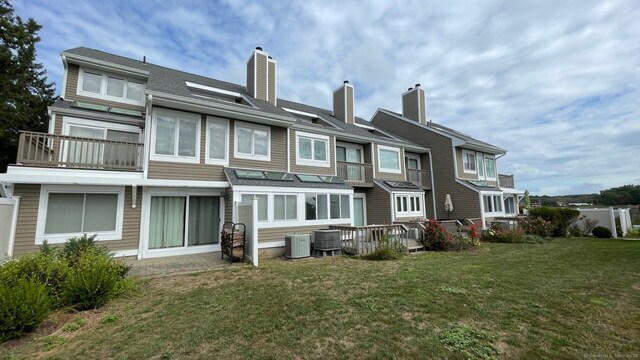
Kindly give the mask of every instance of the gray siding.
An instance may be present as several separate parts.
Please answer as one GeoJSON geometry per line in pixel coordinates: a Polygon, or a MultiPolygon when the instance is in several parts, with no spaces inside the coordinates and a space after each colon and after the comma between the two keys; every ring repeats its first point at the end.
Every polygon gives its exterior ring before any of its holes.
{"type": "Polygon", "coordinates": [[[401,173],[397,174],[378,171],[379,167],[378,148],[378,144],[374,144],[373,154],[374,160],[375,165],[373,171],[375,179],[388,180],[395,180],[404,181],[405,179],[404,149],[400,146],[400,165],[401,173]]]}
{"type": "Polygon", "coordinates": [[[355,122],[354,113],[354,91],[352,87],[345,87],[345,88],[347,92],[347,107],[346,122],[353,124],[355,122]]]}
{"type": "Polygon", "coordinates": [[[247,92],[253,96],[255,95],[255,60],[256,62],[255,56],[252,56],[248,62],[247,65],[247,92]]]}
{"type": "Polygon", "coordinates": [[[334,116],[340,120],[345,121],[346,114],[345,111],[345,95],[344,91],[345,87],[344,86],[333,93],[333,104],[334,116]]]}
{"type": "Polygon", "coordinates": [[[121,108],[133,109],[137,110],[144,111],[144,106],[133,105],[114,101],[110,101],[96,98],[77,95],[78,84],[79,78],[79,72],[80,66],[73,64],[69,64],[67,72],[67,80],[65,92],[63,95],[64,100],[72,101],[75,100],[85,101],[94,103],[120,107],[121,108]]]}
{"type": "Polygon", "coordinates": [[[224,208],[225,214],[224,218],[224,222],[232,222],[233,208],[233,192],[231,187],[228,187],[225,192],[225,197],[224,202],[225,200],[224,208]]]}
{"type": "Polygon", "coordinates": [[[296,164],[297,152],[296,134],[296,130],[291,129],[290,134],[290,148],[291,150],[290,155],[291,173],[307,173],[314,174],[335,175],[335,136],[329,136],[329,145],[328,143],[329,151],[329,160],[330,166],[328,167],[313,166],[301,165],[296,164]]]}
{"type": "MultiPolygon", "coordinates": [[[[311,234],[313,230],[329,228],[327,225],[308,225],[306,226],[283,227],[273,228],[258,228],[258,241],[261,242],[284,241],[286,234],[300,233],[311,234]]],[[[336,218],[336,224],[340,223],[336,218]]]]}
{"type": "MultiPolygon", "coordinates": [[[[449,218],[456,219],[480,217],[480,201],[478,193],[455,181],[454,165],[451,139],[424,129],[418,126],[383,113],[379,112],[373,120],[373,123],[420,145],[430,148],[432,156],[436,210],[438,219],[444,219],[449,218]],[[444,209],[444,204],[447,193],[451,194],[455,210],[448,214],[444,209]]],[[[426,209],[430,208],[431,201],[430,199],[426,209]]]]}
{"type": "Polygon", "coordinates": [[[404,94],[402,98],[403,104],[402,110],[403,116],[407,118],[415,121],[419,121],[418,104],[418,98],[415,91],[404,94]]]}
{"type": "Polygon", "coordinates": [[[234,144],[234,121],[230,121],[230,136],[229,143],[230,157],[230,167],[267,170],[283,171],[287,172],[287,133],[286,128],[278,127],[271,127],[270,153],[271,161],[264,161],[234,158],[233,154],[234,144]]]}
{"type": "Polygon", "coordinates": [[[276,103],[276,88],[277,84],[276,73],[276,66],[275,62],[269,60],[268,65],[268,101],[275,105],[276,103]]]}
{"type": "Polygon", "coordinates": [[[267,100],[267,91],[268,93],[267,84],[267,55],[257,53],[256,56],[256,76],[257,82],[256,95],[255,97],[262,100],[267,100]]]}
{"type": "Polygon", "coordinates": [[[391,216],[392,212],[391,205],[391,194],[380,187],[375,183],[373,188],[368,189],[366,198],[367,214],[367,225],[386,224],[391,223],[391,216]]]}
{"type": "MultiPolygon", "coordinates": [[[[14,191],[15,195],[21,197],[20,204],[14,249],[14,255],[18,256],[39,251],[39,245],[35,244],[36,231],[41,185],[35,185],[17,184],[14,191]]],[[[126,187],[125,192],[123,222],[122,236],[121,240],[105,241],[99,243],[105,245],[111,250],[127,250],[138,249],[140,224],[140,215],[142,199],[142,188],[139,187],[137,193],[137,202],[135,210],[131,208],[132,195],[130,187],[126,187]]]]}
{"type": "Polygon", "coordinates": [[[456,161],[457,165],[458,177],[462,179],[467,179],[476,180],[478,179],[477,172],[476,170],[476,174],[465,173],[464,170],[464,166],[462,153],[462,149],[461,148],[457,148],[455,149],[456,155],[456,161]]]}

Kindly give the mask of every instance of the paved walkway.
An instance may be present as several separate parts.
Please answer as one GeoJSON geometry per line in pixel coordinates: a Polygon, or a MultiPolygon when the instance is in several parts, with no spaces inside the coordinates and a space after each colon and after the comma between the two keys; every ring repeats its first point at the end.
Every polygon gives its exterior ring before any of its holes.
{"type": "Polygon", "coordinates": [[[198,272],[223,268],[233,266],[243,266],[242,262],[231,264],[226,257],[222,261],[220,252],[214,252],[199,254],[174,256],[139,260],[135,259],[124,259],[124,261],[132,266],[128,276],[149,277],[158,277],[178,274],[198,272]]]}

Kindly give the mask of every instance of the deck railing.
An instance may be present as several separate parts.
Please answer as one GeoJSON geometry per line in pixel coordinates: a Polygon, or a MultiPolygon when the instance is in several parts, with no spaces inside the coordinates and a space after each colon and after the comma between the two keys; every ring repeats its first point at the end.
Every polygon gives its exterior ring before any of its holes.
{"type": "Polygon", "coordinates": [[[90,169],[125,170],[142,171],[143,144],[113,140],[97,139],[24,131],[20,133],[18,153],[16,164],[23,165],[49,167],[60,167],[90,169]]]}
{"type": "Polygon", "coordinates": [[[420,240],[421,232],[418,226],[414,226],[407,224],[394,224],[390,225],[351,226],[332,225],[329,229],[340,230],[340,238],[343,244],[342,248],[344,252],[351,254],[364,255],[375,251],[380,243],[386,236],[390,236],[392,240],[398,241],[408,249],[415,248],[420,240]]]}
{"type": "Polygon", "coordinates": [[[514,180],[514,176],[512,175],[499,174],[499,186],[503,188],[515,188],[514,180]]]}
{"type": "Polygon", "coordinates": [[[412,182],[417,186],[423,188],[431,188],[431,180],[430,171],[428,170],[411,169],[407,168],[406,171],[406,180],[412,182]]]}
{"type": "Polygon", "coordinates": [[[337,176],[343,180],[347,183],[352,185],[371,186],[373,185],[373,170],[371,164],[349,162],[341,161],[337,161],[337,176]]]}

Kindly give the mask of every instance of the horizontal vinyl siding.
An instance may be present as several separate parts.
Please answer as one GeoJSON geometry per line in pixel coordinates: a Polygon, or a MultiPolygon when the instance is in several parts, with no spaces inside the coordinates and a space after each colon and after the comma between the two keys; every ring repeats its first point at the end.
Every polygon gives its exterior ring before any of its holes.
{"type": "Polygon", "coordinates": [[[335,137],[331,136],[329,138],[329,145],[328,143],[329,155],[328,153],[330,166],[326,167],[315,166],[299,165],[296,164],[297,154],[296,130],[291,130],[290,134],[291,164],[291,173],[307,173],[311,174],[334,175],[335,173],[335,137]]]}
{"type": "MultiPolygon", "coordinates": [[[[450,138],[432,132],[383,113],[379,112],[373,122],[376,126],[380,126],[413,142],[431,149],[434,183],[435,198],[437,217],[442,220],[447,218],[458,219],[480,217],[479,193],[456,182],[455,178],[452,142],[450,138]],[[449,214],[444,209],[445,198],[447,193],[451,194],[454,210],[449,214]]],[[[429,210],[431,199],[426,206],[429,210]]]]}
{"type": "MultiPolygon", "coordinates": [[[[66,90],[63,96],[64,100],[70,101],[77,100],[100,104],[101,104],[123,108],[139,110],[144,112],[144,106],[141,106],[123,103],[96,98],[77,95],[79,76],[79,66],[74,64],[68,64],[66,90]]],[[[98,74],[103,71],[95,70],[98,74]]]]}
{"type": "MultiPolygon", "coordinates": [[[[458,148],[455,149],[456,153],[456,157],[458,176],[461,179],[467,179],[476,180],[478,179],[477,172],[477,168],[476,170],[476,174],[472,174],[466,173],[464,171],[464,166],[462,153],[462,149],[458,148]]],[[[477,165],[477,158],[476,160],[476,167],[477,165]]]]}
{"type": "MultiPolygon", "coordinates": [[[[330,226],[326,225],[310,225],[306,226],[283,227],[273,228],[258,228],[258,241],[261,242],[284,241],[286,234],[300,233],[311,234],[313,230],[326,229],[330,226]]],[[[347,223],[346,226],[350,226],[347,223]]]]}
{"type": "Polygon", "coordinates": [[[16,230],[14,248],[14,256],[18,256],[39,251],[39,246],[35,245],[36,228],[37,222],[39,203],[41,185],[36,185],[16,184],[14,190],[14,195],[20,197],[17,226],[16,230]]]}
{"type": "Polygon", "coordinates": [[[389,224],[391,220],[390,194],[375,183],[373,188],[368,189],[366,198],[367,214],[367,225],[385,224],[389,224]]]}
{"type": "MultiPolygon", "coordinates": [[[[18,256],[39,251],[39,245],[35,244],[36,231],[41,185],[34,185],[16,184],[14,194],[21,197],[20,204],[14,249],[14,255],[18,256]]],[[[127,187],[125,190],[123,227],[121,240],[105,241],[100,241],[99,243],[106,246],[111,250],[122,250],[137,249],[139,241],[140,217],[142,198],[142,188],[138,188],[137,195],[136,208],[132,209],[131,204],[132,196],[131,187],[127,187]]]]}
{"type": "Polygon", "coordinates": [[[405,180],[404,149],[399,146],[400,152],[400,167],[401,173],[397,174],[384,172],[379,172],[378,145],[379,144],[374,144],[374,149],[373,153],[375,166],[374,169],[374,178],[382,180],[396,180],[403,181],[405,180]]]}
{"type": "Polygon", "coordinates": [[[233,192],[232,190],[229,186],[226,190],[225,195],[225,200],[224,198],[225,203],[224,208],[225,213],[224,222],[231,222],[234,220],[232,219],[233,213],[233,192]]]}
{"type": "Polygon", "coordinates": [[[278,127],[271,127],[270,152],[270,161],[261,161],[257,160],[234,158],[234,142],[235,138],[234,133],[234,122],[230,120],[230,135],[229,144],[230,150],[230,167],[241,168],[280,171],[287,172],[287,133],[286,128],[278,127]]]}

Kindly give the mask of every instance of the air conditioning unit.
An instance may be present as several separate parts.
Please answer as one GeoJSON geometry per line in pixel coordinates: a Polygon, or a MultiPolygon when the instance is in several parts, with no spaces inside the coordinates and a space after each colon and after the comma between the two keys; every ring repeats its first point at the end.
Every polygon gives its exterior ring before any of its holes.
{"type": "Polygon", "coordinates": [[[316,230],[313,232],[314,236],[314,250],[320,250],[324,251],[341,249],[342,247],[340,236],[340,230],[316,230]]]}
{"type": "Polygon", "coordinates": [[[297,258],[304,258],[310,256],[310,234],[285,234],[285,257],[294,259],[297,258]]]}

